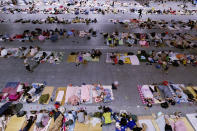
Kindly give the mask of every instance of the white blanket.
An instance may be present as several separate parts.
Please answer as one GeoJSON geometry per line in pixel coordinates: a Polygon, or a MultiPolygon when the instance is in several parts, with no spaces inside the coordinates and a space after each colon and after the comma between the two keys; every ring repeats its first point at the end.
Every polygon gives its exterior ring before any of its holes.
{"type": "Polygon", "coordinates": [[[165,120],[164,115],[159,116],[156,120],[155,120],[160,130],[161,131],[165,131],[165,120]]]}
{"type": "Polygon", "coordinates": [[[143,119],[145,120],[139,120],[139,123],[141,127],[143,122],[144,123],[148,126],[147,127],[146,131],[156,131],[156,130],[151,120],[147,119],[143,119]]]}
{"type": "Polygon", "coordinates": [[[197,113],[192,113],[194,114],[186,114],[187,117],[190,122],[195,130],[197,131],[197,117],[196,119],[197,113]]]}
{"type": "Polygon", "coordinates": [[[131,55],[133,56],[129,56],[130,60],[132,65],[140,65],[140,63],[138,57],[135,55],[131,55]]]}
{"type": "Polygon", "coordinates": [[[61,102],[63,98],[65,92],[63,91],[59,91],[57,95],[56,101],[59,102],[61,102]]]}

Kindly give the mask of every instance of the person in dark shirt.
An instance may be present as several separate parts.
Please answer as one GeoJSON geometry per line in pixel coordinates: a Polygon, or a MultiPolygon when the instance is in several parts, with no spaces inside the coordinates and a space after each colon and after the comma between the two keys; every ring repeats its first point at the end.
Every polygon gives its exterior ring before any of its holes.
{"type": "Polygon", "coordinates": [[[165,131],[173,131],[172,128],[172,127],[169,123],[169,122],[167,118],[165,118],[165,124],[166,122],[165,127],[165,131]]]}
{"type": "Polygon", "coordinates": [[[142,123],[142,127],[141,127],[137,125],[133,128],[133,131],[146,131],[147,127],[148,126],[144,123],[142,123]]]}
{"type": "Polygon", "coordinates": [[[22,131],[28,131],[31,127],[34,122],[36,117],[30,116],[29,120],[27,120],[27,124],[22,131]]]}

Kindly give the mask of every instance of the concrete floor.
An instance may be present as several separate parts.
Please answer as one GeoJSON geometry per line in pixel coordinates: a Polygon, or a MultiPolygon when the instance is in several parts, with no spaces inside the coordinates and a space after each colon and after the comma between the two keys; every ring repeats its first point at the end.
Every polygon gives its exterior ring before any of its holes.
{"type": "MultiPolygon", "coordinates": [[[[63,62],[59,65],[47,64],[41,64],[35,69],[33,73],[30,73],[26,71],[23,64],[23,60],[16,58],[4,59],[6,58],[0,58],[0,87],[4,87],[6,83],[10,81],[33,82],[41,82],[46,81],[48,85],[58,87],[65,86],[71,83],[75,85],[80,85],[83,83],[97,83],[99,82],[106,85],[110,85],[115,80],[119,81],[120,85],[117,91],[114,91],[115,100],[111,103],[107,104],[87,105],[83,105],[90,111],[96,111],[99,105],[109,105],[114,111],[125,110],[139,115],[156,113],[160,111],[171,114],[176,111],[180,111],[184,113],[196,112],[196,105],[183,104],[168,108],[167,110],[163,109],[158,105],[154,106],[150,110],[145,110],[143,105],[141,102],[137,89],[137,85],[157,83],[165,80],[177,83],[189,84],[190,82],[197,86],[197,68],[189,65],[185,67],[181,66],[176,68],[174,67],[170,67],[168,75],[157,69],[153,66],[148,65],[148,66],[143,63],[139,66],[123,65],[124,66],[107,64],[105,62],[107,52],[111,51],[126,52],[131,51],[135,52],[140,49],[143,49],[148,51],[153,49],[158,51],[161,50],[174,50],[174,51],[197,54],[197,50],[193,49],[183,51],[178,49],[166,47],[164,48],[158,48],[150,47],[152,48],[131,47],[133,48],[125,47],[119,47],[112,49],[105,45],[101,36],[88,40],[78,40],[74,39],[60,40],[58,42],[54,43],[48,41],[44,43],[24,43],[18,42],[6,43],[0,42],[0,46],[9,47],[16,47],[34,45],[39,45],[44,50],[62,51],[65,53],[63,62]],[[66,60],[69,53],[73,51],[85,50],[89,50],[93,48],[97,48],[104,52],[99,63],[89,63],[86,65],[81,65],[77,68],[74,63],[67,63],[66,60]],[[80,42],[78,43],[73,43],[72,40],[80,42]]],[[[108,23],[107,20],[111,18],[115,19],[116,18],[128,19],[128,16],[124,15],[109,15],[107,16],[97,15],[91,18],[97,18],[102,21],[97,24],[91,24],[87,26],[83,24],[59,25],[54,24],[50,25],[12,24],[0,24],[0,33],[12,33],[21,32],[26,29],[33,29],[38,27],[43,29],[50,28],[54,29],[55,27],[71,29],[71,28],[82,29],[88,29],[93,26],[95,30],[112,32],[116,30],[125,31],[122,27],[108,23]]],[[[47,17],[49,15],[9,15],[1,14],[0,18],[42,18],[43,16],[47,17]]],[[[174,16],[173,19],[180,20],[197,19],[197,15],[193,16],[174,16]]],[[[144,19],[150,17],[154,19],[162,19],[169,20],[173,18],[167,15],[165,17],[161,15],[157,16],[154,15],[150,16],[144,16],[144,19]]],[[[103,130],[108,131],[114,131],[114,125],[107,127],[103,127],[103,130]]],[[[129,31],[138,32],[150,32],[147,30],[142,30],[138,29],[132,30],[129,31]]],[[[38,106],[34,104],[30,104],[31,108],[38,108],[38,106]]],[[[65,106],[69,109],[74,108],[70,106],[65,106]]],[[[45,107],[52,107],[52,102],[51,104],[45,107]]],[[[26,109],[30,106],[25,105],[26,109]]],[[[138,17],[134,15],[132,18],[138,17]]]]}

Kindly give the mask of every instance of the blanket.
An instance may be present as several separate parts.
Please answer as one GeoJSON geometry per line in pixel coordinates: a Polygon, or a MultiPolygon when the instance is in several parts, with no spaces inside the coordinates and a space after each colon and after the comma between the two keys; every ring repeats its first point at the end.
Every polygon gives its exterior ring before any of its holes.
{"type": "Polygon", "coordinates": [[[184,87],[184,85],[182,84],[171,84],[170,87],[173,91],[173,92],[176,96],[175,101],[179,103],[182,102],[188,102],[188,99],[187,101],[188,97],[183,91],[180,87],[180,86],[184,87]],[[180,99],[178,96],[179,94],[181,97],[180,99]]]}
{"type": "MultiPolygon", "coordinates": [[[[35,91],[36,93],[36,89],[40,88],[40,86],[44,84],[40,83],[32,83],[32,87],[28,92],[28,94],[31,94],[32,96],[33,101],[31,102],[35,102],[38,101],[41,95],[41,93],[36,94],[35,91]]],[[[26,102],[26,98],[28,97],[24,96],[19,100],[22,102],[26,102]]]]}
{"type": "MultiPolygon", "coordinates": [[[[147,89],[148,85],[144,85],[144,87],[139,85],[137,86],[140,97],[143,104],[147,104],[147,101],[146,103],[145,98],[153,98],[153,94],[152,93],[149,89],[148,87],[147,89]],[[143,88],[142,89],[142,87],[143,87],[143,88]],[[146,95],[146,93],[147,93],[147,94],[146,95]]],[[[152,101],[152,104],[154,104],[154,101],[152,101]]]]}
{"type": "Polygon", "coordinates": [[[156,131],[156,130],[151,120],[149,119],[139,119],[138,121],[140,126],[142,126],[142,122],[143,123],[147,125],[147,127],[146,131],[156,131]]]}
{"type": "Polygon", "coordinates": [[[162,96],[163,94],[164,98],[169,98],[173,97],[173,95],[169,87],[168,86],[160,85],[159,84],[158,88],[160,91],[162,96]]]}
{"type": "Polygon", "coordinates": [[[143,85],[141,88],[141,92],[143,93],[144,97],[145,98],[149,98],[153,99],[153,95],[151,91],[150,90],[148,85],[143,85]]]}
{"type": "MultiPolygon", "coordinates": [[[[55,87],[46,86],[43,91],[42,94],[42,95],[49,94],[49,98],[48,98],[47,102],[43,103],[44,104],[48,104],[50,100],[50,98],[53,92],[54,88],[55,87]]],[[[40,105],[40,102],[39,103],[40,105]]]]}
{"type": "Polygon", "coordinates": [[[187,117],[181,117],[181,119],[180,117],[177,121],[175,117],[175,120],[174,118],[170,118],[170,120],[174,122],[176,124],[174,125],[177,130],[178,131],[194,131],[194,130],[189,122],[186,118],[187,117]]]}
{"type": "Polygon", "coordinates": [[[25,116],[21,117],[18,117],[15,115],[11,117],[7,124],[7,127],[5,131],[19,131],[22,127],[26,119],[25,120],[25,116]]]}
{"type": "Polygon", "coordinates": [[[102,131],[102,129],[100,119],[96,118],[90,118],[90,120],[85,123],[80,123],[76,121],[75,127],[74,131],[102,131]]]}
{"type": "Polygon", "coordinates": [[[43,126],[44,124],[44,128],[40,128],[42,129],[39,128],[38,130],[35,124],[33,131],[47,131],[50,125],[52,119],[48,117],[47,117],[43,119],[42,122],[43,124],[44,122],[43,126]]]}
{"type": "Polygon", "coordinates": [[[140,65],[140,63],[138,57],[136,55],[133,55],[129,56],[132,66],[133,65],[140,65]]]}
{"type": "MultiPolygon", "coordinates": [[[[185,88],[188,89],[194,97],[197,102],[197,93],[194,91],[195,88],[194,86],[188,86],[185,88]]],[[[197,87],[196,88],[197,88],[197,87]]],[[[197,90],[197,89],[196,90],[197,90]]]]}
{"type": "Polygon", "coordinates": [[[107,53],[106,62],[107,63],[113,63],[112,59],[109,57],[113,54],[111,53],[107,53]]]}
{"type": "Polygon", "coordinates": [[[186,115],[188,119],[192,125],[195,131],[196,130],[197,131],[197,117],[196,119],[197,113],[193,113],[191,114],[186,114],[186,115]]]}
{"type": "Polygon", "coordinates": [[[82,85],[82,87],[80,87],[81,91],[81,100],[86,102],[87,101],[91,100],[90,99],[90,89],[91,91],[90,87],[91,89],[90,85],[82,85]]]}
{"type": "Polygon", "coordinates": [[[36,61],[40,61],[41,55],[42,57],[43,53],[44,52],[46,53],[46,57],[45,58],[41,60],[41,62],[46,62],[49,57],[52,53],[51,51],[50,51],[40,51],[32,58],[36,61]]]}
{"type": "Polygon", "coordinates": [[[146,124],[147,126],[147,130],[151,129],[152,127],[153,131],[155,130],[156,131],[160,131],[160,130],[154,118],[152,117],[154,116],[138,116],[138,121],[139,119],[138,123],[141,125],[143,123],[145,123],[146,124]],[[149,123],[151,125],[147,125],[147,124],[149,123]]]}
{"type": "Polygon", "coordinates": [[[76,61],[77,55],[69,55],[67,59],[67,62],[70,63],[75,63],[76,61]]]}
{"type": "MultiPolygon", "coordinates": [[[[155,120],[159,129],[159,131],[165,131],[165,125],[166,125],[165,118],[164,115],[162,114],[160,116],[158,116],[158,118],[155,120]]],[[[170,122],[171,123],[171,122],[170,122]]],[[[171,124],[170,125],[171,125],[171,124]]]]}
{"type": "Polygon", "coordinates": [[[114,100],[113,91],[112,92],[112,87],[113,86],[103,85],[105,97],[104,95],[104,103],[106,101],[110,101],[114,100]]]}
{"type": "Polygon", "coordinates": [[[68,103],[69,102],[69,98],[71,98],[73,96],[77,96],[78,98],[80,91],[80,87],[78,87],[68,86],[67,88],[65,100],[65,103],[68,103]]]}
{"type": "Polygon", "coordinates": [[[20,83],[18,82],[8,82],[5,87],[1,90],[1,92],[6,93],[10,94],[8,95],[12,94],[12,95],[17,93],[17,89],[20,83]]]}
{"type": "Polygon", "coordinates": [[[61,87],[59,88],[58,88],[56,92],[56,96],[55,100],[56,102],[60,102],[61,105],[64,105],[65,101],[65,99],[67,88],[65,87],[61,87]]]}

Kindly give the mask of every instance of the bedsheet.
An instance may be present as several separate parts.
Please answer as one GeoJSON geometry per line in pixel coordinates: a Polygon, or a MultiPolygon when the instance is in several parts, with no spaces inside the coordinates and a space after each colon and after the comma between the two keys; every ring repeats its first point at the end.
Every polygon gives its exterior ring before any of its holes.
{"type": "Polygon", "coordinates": [[[161,131],[165,131],[165,122],[164,115],[159,116],[156,120],[155,120],[160,130],[161,131]]]}
{"type": "Polygon", "coordinates": [[[81,99],[84,101],[89,101],[90,99],[90,87],[91,89],[90,85],[83,85],[80,87],[81,91],[81,99]]]}
{"type": "Polygon", "coordinates": [[[195,98],[196,102],[197,100],[197,94],[194,90],[193,88],[195,87],[191,86],[187,86],[186,89],[188,89],[192,94],[195,98]]]}
{"type": "Polygon", "coordinates": [[[197,131],[197,116],[196,118],[197,114],[197,113],[194,113],[190,114],[186,114],[187,117],[190,122],[195,130],[197,131]]]}
{"type": "Polygon", "coordinates": [[[180,86],[184,87],[184,85],[182,84],[171,84],[170,86],[173,90],[174,94],[176,94],[175,101],[179,103],[182,102],[188,102],[188,99],[187,101],[188,97],[183,91],[180,87],[180,86]],[[181,91],[178,93],[178,94],[174,91],[177,90],[181,91]],[[183,97],[180,98],[176,95],[180,95],[183,97]]]}
{"type": "Polygon", "coordinates": [[[160,85],[158,87],[159,91],[160,89],[161,95],[164,95],[164,98],[169,98],[173,97],[173,95],[169,87],[168,86],[160,85]]]}
{"type": "Polygon", "coordinates": [[[72,96],[74,95],[79,96],[80,91],[80,87],[75,86],[77,87],[72,86],[68,86],[67,88],[65,100],[65,103],[68,103],[68,99],[72,96]]]}
{"type": "Polygon", "coordinates": [[[59,91],[57,95],[56,100],[57,102],[61,102],[63,98],[65,92],[63,91],[59,91]]]}
{"type": "MultiPolygon", "coordinates": [[[[178,121],[179,121],[183,121],[181,122],[182,125],[178,125],[179,124],[180,124],[180,123],[178,123],[177,124],[177,127],[181,126],[179,127],[182,127],[177,129],[177,131],[181,131],[184,129],[184,131],[194,131],[193,127],[191,125],[187,119],[185,118],[187,117],[182,117],[178,119],[178,121]],[[181,130],[179,130],[179,129],[180,129],[181,130]]],[[[176,119],[170,118],[171,121],[176,122],[177,122],[177,121],[176,119]]],[[[173,126],[173,125],[172,124],[172,126],[173,126]]]]}
{"type": "Polygon", "coordinates": [[[18,87],[20,83],[18,82],[8,82],[5,87],[1,90],[1,92],[11,94],[16,94],[17,90],[18,87]]]}
{"type": "Polygon", "coordinates": [[[107,89],[108,93],[110,93],[111,100],[114,100],[113,91],[112,90],[112,86],[104,85],[103,86],[105,92],[107,89]]]}
{"type": "Polygon", "coordinates": [[[107,53],[106,62],[107,63],[113,63],[112,59],[109,57],[113,54],[111,53],[107,53]]]}
{"type": "Polygon", "coordinates": [[[41,56],[42,56],[43,52],[44,52],[48,55],[41,61],[46,61],[48,58],[52,53],[51,51],[39,51],[33,58],[34,60],[39,61],[41,56]]]}
{"type": "Polygon", "coordinates": [[[144,123],[147,125],[147,127],[146,131],[156,131],[156,130],[151,120],[147,119],[143,119],[142,121],[141,119],[139,120],[138,121],[141,127],[143,122],[144,123]]]}
{"type": "Polygon", "coordinates": [[[141,89],[142,92],[144,96],[144,98],[152,98],[153,100],[153,95],[151,91],[150,90],[148,85],[143,85],[141,89]]]}
{"type": "Polygon", "coordinates": [[[23,124],[25,121],[25,116],[21,117],[18,117],[15,115],[11,117],[7,124],[7,127],[5,131],[19,131],[23,125],[23,124]]]}
{"type": "Polygon", "coordinates": [[[140,63],[138,57],[136,55],[127,56],[131,59],[130,60],[132,65],[140,65],[140,63]]]}

